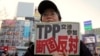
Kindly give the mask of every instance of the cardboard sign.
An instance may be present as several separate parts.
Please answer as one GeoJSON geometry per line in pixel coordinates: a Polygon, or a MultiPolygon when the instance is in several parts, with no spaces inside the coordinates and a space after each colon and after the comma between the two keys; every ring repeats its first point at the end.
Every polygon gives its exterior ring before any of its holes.
{"type": "Polygon", "coordinates": [[[75,22],[59,22],[55,23],[37,23],[36,26],[36,31],[35,46],[35,54],[52,54],[54,52],[64,52],[65,51],[72,55],[79,55],[79,42],[80,44],[79,38],[79,34],[80,28],[79,27],[79,23],[75,22]]]}

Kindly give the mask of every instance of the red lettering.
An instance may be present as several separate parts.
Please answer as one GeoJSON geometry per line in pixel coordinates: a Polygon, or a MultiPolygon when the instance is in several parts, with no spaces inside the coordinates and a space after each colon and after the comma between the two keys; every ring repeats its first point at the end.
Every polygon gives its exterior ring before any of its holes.
{"type": "Polygon", "coordinates": [[[78,39],[79,41],[78,36],[69,36],[71,37],[65,36],[58,36],[58,46],[57,43],[54,37],[48,38],[50,39],[42,40],[36,40],[36,53],[45,53],[46,49],[46,46],[49,53],[51,53],[56,51],[60,52],[64,52],[65,51],[71,53],[77,54],[78,52],[78,41],[79,43],[78,39]]]}
{"type": "Polygon", "coordinates": [[[51,37],[51,38],[47,40],[47,47],[49,51],[49,53],[51,53],[57,50],[57,45],[54,37],[51,37]]]}
{"type": "Polygon", "coordinates": [[[59,36],[58,39],[58,49],[57,47],[58,51],[58,52],[62,52],[66,51],[67,52],[66,46],[67,48],[67,43],[68,37],[66,36],[59,36]]]}
{"type": "Polygon", "coordinates": [[[45,53],[45,50],[46,40],[36,40],[36,53],[45,53]]]}
{"type": "Polygon", "coordinates": [[[69,45],[70,49],[69,47],[69,53],[74,52],[75,54],[79,51],[77,51],[78,41],[78,36],[74,37],[70,36],[69,41],[69,45]]]}

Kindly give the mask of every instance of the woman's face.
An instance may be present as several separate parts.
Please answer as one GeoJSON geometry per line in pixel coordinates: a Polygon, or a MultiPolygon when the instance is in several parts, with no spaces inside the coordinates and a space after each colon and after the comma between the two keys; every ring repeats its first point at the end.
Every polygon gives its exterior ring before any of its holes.
{"type": "Polygon", "coordinates": [[[42,21],[43,22],[58,22],[59,21],[58,14],[52,9],[47,9],[47,11],[46,9],[42,15],[42,19],[41,17],[42,21]]]}

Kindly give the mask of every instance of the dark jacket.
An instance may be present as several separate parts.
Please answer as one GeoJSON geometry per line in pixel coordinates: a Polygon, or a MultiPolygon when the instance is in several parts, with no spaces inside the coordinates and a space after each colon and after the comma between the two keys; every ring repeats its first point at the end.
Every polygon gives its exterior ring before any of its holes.
{"type": "MultiPolygon", "coordinates": [[[[89,50],[81,40],[80,42],[80,56],[92,56],[91,52],[89,50]]],[[[24,55],[25,56],[34,56],[34,44],[29,47],[24,55]]]]}
{"type": "Polygon", "coordinates": [[[30,45],[26,52],[23,56],[34,56],[34,44],[30,45]]]}
{"type": "Polygon", "coordinates": [[[81,40],[80,42],[80,56],[93,56],[89,50],[86,46],[81,40]]]}

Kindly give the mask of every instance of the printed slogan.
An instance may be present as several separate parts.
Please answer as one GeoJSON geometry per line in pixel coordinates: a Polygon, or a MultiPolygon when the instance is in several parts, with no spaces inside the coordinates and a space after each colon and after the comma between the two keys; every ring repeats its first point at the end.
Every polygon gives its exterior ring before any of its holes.
{"type": "Polygon", "coordinates": [[[69,53],[70,54],[74,55],[78,55],[79,53],[79,42],[80,44],[79,37],[79,23],[73,22],[61,22],[57,23],[37,23],[36,26],[36,31],[35,46],[35,54],[48,54],[52,53],[56,51],[57,52],[64,52],[65,51],[69,53]]]}

